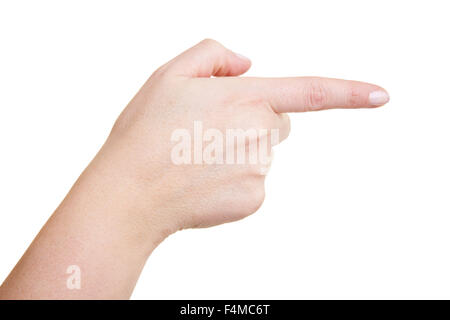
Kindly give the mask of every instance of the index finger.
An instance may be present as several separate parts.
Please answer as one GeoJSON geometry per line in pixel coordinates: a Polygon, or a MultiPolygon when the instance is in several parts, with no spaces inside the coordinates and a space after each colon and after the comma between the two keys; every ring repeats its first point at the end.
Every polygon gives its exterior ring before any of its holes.
{"type": "Polygon", "coordinates": [[[328,78],[310,77],[294,77],[290,78],[236,78],[236,80],[245,82],[239,86],[248,94],[253,94],[268,101],[275,112],[281,113],[288,112],[301,112],[337,108],[370,108],[382,106],[389,101],[389,96],[386,90],[379,86],[363,82],[328,78]]]}

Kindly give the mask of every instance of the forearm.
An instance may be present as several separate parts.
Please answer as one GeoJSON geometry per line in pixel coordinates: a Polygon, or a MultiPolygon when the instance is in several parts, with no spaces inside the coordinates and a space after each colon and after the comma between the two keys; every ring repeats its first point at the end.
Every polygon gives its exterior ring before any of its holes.
{"type": "Polygon", "coordinates": [[[162,234],[149,219],[143,221],[140,206],[141,200],[131,177],[127,177],[125,168],[102,150],[77,181],[67,196],[43,228],[0,289],[0,298],[21,299],[76,299],[107,298],[118,299],[129,298],[147,258],[154,248],[163,238],[162,234]],[[71,275],[66,273],[69,266],[76,266],[81,272],[79,289],[67,285],[67,280],[71,275]]]}

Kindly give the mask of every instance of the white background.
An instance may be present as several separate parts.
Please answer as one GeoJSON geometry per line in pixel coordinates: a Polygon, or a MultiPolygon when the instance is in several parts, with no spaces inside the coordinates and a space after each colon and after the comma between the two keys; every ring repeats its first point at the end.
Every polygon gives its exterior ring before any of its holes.
{"type": "Polygon", "coordinates": [[[446,1],[208,1],[0,1],[0,282],[5,278],[44,223],[104,141],[116,117],[154,69],[180,52],[207,37],[216,39],[231,49],[250,57],[254,63],[249,76],[290,76],[313,75],[360,80],[378,84],[390,91],[391,101],[386,107],[374,110],[340,110],[292,115],[291,137],[275,149],[275,160],[266,183],[267,196],[263,207],[254,215],[242,221],[209,229],[184,231],[169,237],[150,257],[134,293],[134,299],[160,298],[450,298],[450,171],[449,38],[450,23],[446,1]]]}

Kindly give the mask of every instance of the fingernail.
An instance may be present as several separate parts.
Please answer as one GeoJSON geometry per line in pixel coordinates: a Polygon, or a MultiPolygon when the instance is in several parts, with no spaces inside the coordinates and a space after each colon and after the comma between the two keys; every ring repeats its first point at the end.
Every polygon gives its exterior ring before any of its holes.
{"type": "Polygon", "coordinates": [[[235,54],[239,59],[249,61],[251,60],[247,57],[241,54],[235,52],[235,54]]]}
{"type": "Polygon", "coordinates": [[[369,94],[369,101],[371,105],[376,106],[380,106],[386,104],[389,100],[389,96],[387,92],[382,90],[376,90],[378,91],[374,91],[369,94]]]}

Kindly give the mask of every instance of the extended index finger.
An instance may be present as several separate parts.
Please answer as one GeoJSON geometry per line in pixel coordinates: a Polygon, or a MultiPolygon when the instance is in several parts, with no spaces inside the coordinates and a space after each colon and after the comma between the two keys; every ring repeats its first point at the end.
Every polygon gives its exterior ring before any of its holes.
{"type": "Polygon", "coordinates": [[[236,78],[236,81],[240,81],[239,88],[248,94],[252,94],[267,100],[275,111],[279,113],[288,112],[299,112],[337,108],[371,108],[383,105],[389,101],[389,96],[386,90],[379,86],[363,82],[328,78],[310,77],[294,77],[290,78],[236,78]]]}

